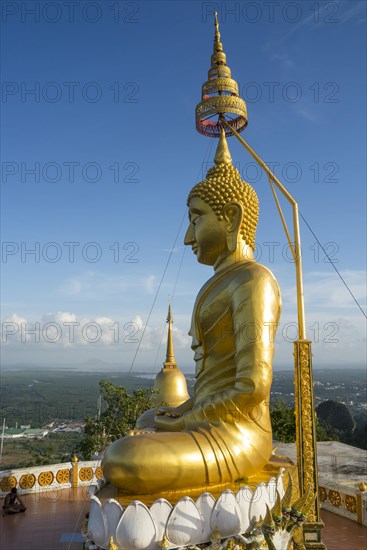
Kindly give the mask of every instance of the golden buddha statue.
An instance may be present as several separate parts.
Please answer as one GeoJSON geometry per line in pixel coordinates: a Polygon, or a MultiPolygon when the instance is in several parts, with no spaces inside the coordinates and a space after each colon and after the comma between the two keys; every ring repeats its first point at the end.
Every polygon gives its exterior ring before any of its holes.
{"type": "Polygon", "coordinates": [[[269,406],[275,331],[278,323],[281,309],[280,292],[275,278],[267,268],[255,262],[253,255],[258,214],[258,200],[255,192],[248,183],[242,181],[239,172],[233,167],[225,136],[222,130],[213,168],[209,170],[205,180],[195,185],[188,197],[190,223],[185,236],[185,244],[191,246],[199,262],[214,267],[214,274],[199,292],[194,307],[190,332],[196,365],[196,379],[194,396],[177,407],[163,407],[150,410],[141,416],[132,435],[116,441],[107,448],[102,463],[104,477],[124,493],[142,495],[174,490],[183,491],[199,487],[203,493],[209,485],[232,482],[259,472],[271,457],[272,439],[269,406]]]}

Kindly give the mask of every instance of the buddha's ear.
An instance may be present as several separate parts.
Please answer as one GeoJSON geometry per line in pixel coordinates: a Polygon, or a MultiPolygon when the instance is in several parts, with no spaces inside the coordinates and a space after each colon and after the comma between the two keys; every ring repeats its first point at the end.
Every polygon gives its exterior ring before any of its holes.
{"type": "Polygon", "coordinates": [[[227,244],[227,248],[229,252],[234,252],[237,247],[237,239],[238,235],[241,225],[243,217],[243,210],[241,204],[236,202],[230,202],[225,205],[223,210],[223,214],[224,218],[227,223],[227,233],[226,238],[227,244]]]}
{"type": "Polygon", "coordinates": [[[223,213],[224,218],[227,223],[227,231],[231,233],[234,232],[237,234],[241,226],[243,215],[243,210],[241,204],[233,201],[228,203],[224,206],[223,213]]]}

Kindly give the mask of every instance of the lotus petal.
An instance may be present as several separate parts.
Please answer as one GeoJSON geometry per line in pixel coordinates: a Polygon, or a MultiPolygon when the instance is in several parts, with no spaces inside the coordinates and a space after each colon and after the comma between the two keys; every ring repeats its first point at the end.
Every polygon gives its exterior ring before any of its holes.
{"type": "Polygon", "coordinates": [[[168,520],[166,533],[169,540],[174,544],[178,546],[183,546],[189,544],[194,544],[200,541],[202,530],[202,522],[200,514],[193,500],[188,497],[184,497],[178,501],[168,520]]]}
{"type": "Polygon", "coordinates": [[[221,493],[214,506],[210,523],[212,531],[217,527],[222,537],[227,537],[239,534],[241,526],[241,512],[240,507],[233,492],[227,489],[221,493]]]}
{"type": "Polygon", "coordinates": [[[253,494],[250,488],[246,486],[242,486],[238,491],[236,495],[236,500],[239,505],[240,509],[241,517],[240,530],[241,534],[246,532],[250,526],[249,510],[251,501],[253,497],[253,494]]]}
{"type": "Polygon", "coordinates": [[[211,537],[212,531],[210,524],[211,515],[216,502],[215,498],[209,493],[205,492],[200,495],[196,502],[196,506],[200,514],[202,521],[203,530],[201,536],[200,542],[209,542],[211,537]]]}
{"type": "Polygon", "coordinates": [[[102,507],[100,500],[96,496],[91,496],[90,501],[89,513],[88,528],[88,533],[90,533],[90,537],[97,545],[102,547],[106,544],[107,540],[107,522],[102,507]]]}
{"type": "Polygon", "coordinates": [[[167,500],[163,498],[159,498],[151,505],[150,510],[153,519],[155,523],[156,529],[156,542],[161,542],[166,529],[168,519],[173,509],[171,504],[167,500]]]}
{"type": "Polygon", "coordinates": [[[266,486],[267,488],[269,498],[268,502],[270,507],[271,509],[274,505],[276,500],[277,490],[277,481],[275,477],[272,477],[268,482],[266,486]]]}
{"type": "Polygon", "coordinates": [[[156,534],[156,529],[154,521],[148,508],[141,501],[132,501],[127,507],[121,518],[116,530],[116,541],[119,547],[129,549],[142,550],[155,546],[156,534]]]}
{"type": "Polygon", "coordinates": [[[277,490],[279,494],[281,499],[282,499],[285,493],[283,481],[283,478],[285,470],[284,468],[281,468],[279,473],[276,479],[277,486],[277,490]]]}
{"type": "Polygon", "coordinates": [[[250,505],[249,510],[249,518],[252,525],[261,518],[260,517],[264,518],[266,514],[266,505],[269,504],[269,497],[267,489],[265,483],[261,482],[255,489],[250,505]]]}
{"type": "Polygon", "coordinates": [[[116,532],[118,524],[123,514],[123,509],[121,505],[117,501],[113,499],[108,499],[103,506],[103,509],[107,523],[107,540],[110,540],[110,537],[113,536],[114,541],[116,537],[116,532]]]}

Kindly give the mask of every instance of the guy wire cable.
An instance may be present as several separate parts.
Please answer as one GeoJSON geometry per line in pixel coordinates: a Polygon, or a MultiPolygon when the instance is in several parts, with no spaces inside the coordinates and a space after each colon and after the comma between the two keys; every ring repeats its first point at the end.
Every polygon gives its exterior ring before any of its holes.
{"type": "MultiPolygon", "coordinates": [[[[184,220],[186,216],[186,208],[183,216],[173,244],[159,283],[154,299],[152,304],[145,324],[142,333],[142,335],[138,343],[128,374],[130,376],[133,368],[142,342],[154,307],[168,267],[170,261],[182,227],[184,220]]],[[[206,157],[209,157],[212,147],[212,140],[208,146],[207,151],[204,157],[202,164],[202,166],[205,161],[206,157]]],[[[200,175],[200,170],[198,175],[200,175]]]]}

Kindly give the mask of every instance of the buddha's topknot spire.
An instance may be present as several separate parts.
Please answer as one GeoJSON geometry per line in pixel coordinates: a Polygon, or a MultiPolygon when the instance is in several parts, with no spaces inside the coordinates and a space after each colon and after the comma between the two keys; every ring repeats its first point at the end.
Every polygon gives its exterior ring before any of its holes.
{"type": "Polygon", "coordinates": [[[215,156],[214,163],[217,165],[223,163],[227,164],[232,165],[232,159],[228,146],[225,134],[225,132],[224,128],[222,128],[220,138],[215,156]]]}
{"type": "MultiPolygon", "coordinates": [[[[224,126],[221,120],[224,117],[229,124],[239,133],[247,126],[247,111],[245,101],[239,97],[238,85],[236,81],[231,78],[231,70],[226,64],[226,55],[223,50],[219,28],[217,12],[214,13],[214,28],[215,26],[213,53],[211,57],[211,66],[208,73],[208,80],[202,85],[202,101],[196,106],[196,127],[199,133],[211,137],[220,137],[221,130],[224,126]]],[[[231,132],[225,127],[226,136],[231,135],[231,132]]]]}

